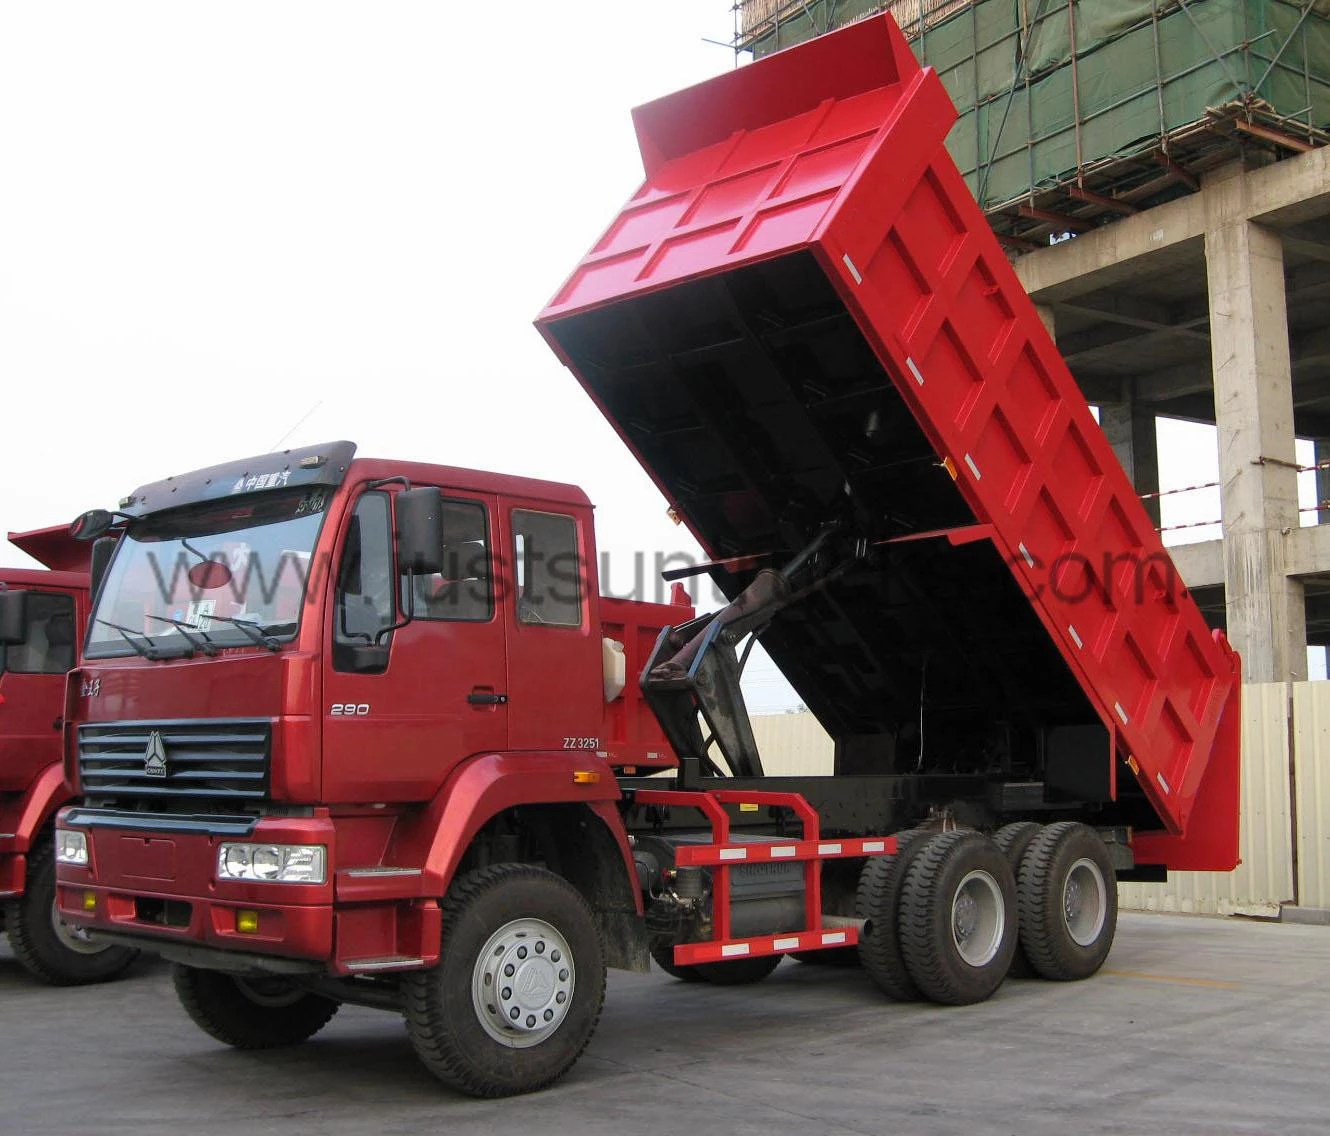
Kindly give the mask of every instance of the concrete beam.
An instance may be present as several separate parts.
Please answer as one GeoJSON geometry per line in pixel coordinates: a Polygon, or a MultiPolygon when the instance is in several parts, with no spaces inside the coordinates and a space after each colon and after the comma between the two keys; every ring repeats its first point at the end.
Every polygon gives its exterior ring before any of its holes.
{"type": "Polygon", "coordinates": [[[1217,539],[1170,547],[1168,551],[1185,585],[1190,589],[1222,586],[1224,582],[1224,557],[1222,540],[1217,539]]]}
{"type": "Polygon", "coordinates": [[[1068,241],[1023,255],[1015,263],[1016,270],[1027,291],[1043,302],[1070,298],[1131,278],[1143,269],[1132,261],[1199,242],[1216,223],[1252,220],[1274,227],[1288,227],[1330,214],[1330,148],[1321,148],[1245,174],[1246,193],[1217,204],[1208,201],[1205,190],[1112,223],[1068,241]]]}
{"type": "Polygon", "coordinates": [[[1294,529],[1288,536],[1285,564],[1288,575],[1295,577],[1330,576],[1330,525],[1318,525],[1294,529]]]}

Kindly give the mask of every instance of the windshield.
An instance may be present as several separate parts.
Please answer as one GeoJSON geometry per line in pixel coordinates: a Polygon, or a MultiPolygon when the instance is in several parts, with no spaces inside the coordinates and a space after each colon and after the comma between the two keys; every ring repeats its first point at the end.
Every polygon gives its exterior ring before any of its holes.
{"type": "Polygon", "coordinates": [[[259,493],[155,514],[132,523],[121,540],[99,595],[89,631],[86,655],[91,658],[136,654],[152,657],[173,657],[246,645],[277,646],[294,635],[299,626],[314,546],[332,490],[316,488],[259,493]]]}

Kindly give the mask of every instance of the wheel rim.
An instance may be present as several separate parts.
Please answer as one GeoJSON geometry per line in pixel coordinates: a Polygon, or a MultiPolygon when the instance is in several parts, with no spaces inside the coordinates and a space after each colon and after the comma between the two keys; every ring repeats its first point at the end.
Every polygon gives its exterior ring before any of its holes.
{"type": "Polygon", "coordinates": [[[572,953],[564,936],[545,920],[527,918],[509,922],[492,934],[480,952],[473,971],[472,991],[473,1007],[482,1026],[491,1038],[509,1047],[524,1048],[537,1045],[557,1031],[569,1013],[576,976],[572,953]]]}
{"type": "Polygon", "coordinates": [[[974,967],[983,967],[994,959],[1000,948],[1005,928],[1006,914],[1001,890],[996,880],[987,871],[975,870],[965,876],[953,897],[951,916],[952,935],[957,952],[966,963],[974,967]]]}
{"type": "Polygon", "coordinates": [[[60,916],[58,907],[53,900],[51,911],[51,921],[54,932],[61,945],[72,952],[86,956],[97,955],[109,949],[110,944],[95,941],[86,929],[66,924],[60,916]]]}
{"type": "Polygon", "coordinates": [[[1092,946],[1102,933],[1107,913],[1107,891],[1103,875],[1098,865],[1088,858],[1081,858],[1074,862],[1066,876],[1063,891],[1063,917],[1068,932],[1073,941],[1083,947],[1092,946]]]}

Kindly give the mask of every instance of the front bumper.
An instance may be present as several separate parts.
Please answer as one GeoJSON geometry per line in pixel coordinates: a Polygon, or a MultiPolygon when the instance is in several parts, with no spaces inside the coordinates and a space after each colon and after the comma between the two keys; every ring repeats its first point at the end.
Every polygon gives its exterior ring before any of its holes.
{"type": "MultiPolygon", "coordinates": [[[[267,883],[217,880],[215,868],[219,844],[237,839],[234,829],[203,833],[197,823],[173,830],[170,817],[155,817],[152,824],[115,824],[115,818],[78,808],[63,810],[58,819],[59,827],[83,830],[88,840],[89,861],[86,867],[60,863],[57,870],[57,906],[64,921],[90,930],[149,943],[179,943],[226,951],[330,963],[335,959],[336,925],[332,864],[324,884],[267,883]]],[[[332,859],[336,833],[330,818],[260,818],[243,838],[256,843],[323,844],[332,859]]]]}

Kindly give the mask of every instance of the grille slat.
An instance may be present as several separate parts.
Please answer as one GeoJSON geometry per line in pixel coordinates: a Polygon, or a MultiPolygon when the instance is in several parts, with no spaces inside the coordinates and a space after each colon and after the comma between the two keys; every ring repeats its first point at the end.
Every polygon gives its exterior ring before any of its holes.
{"type": "Polygon", "coordinates": [[[84,795],[121,806],[150,802],[154,809],[197,811],[224,800],[230,807],[260,802],[268,797],[272,725],[268,721],[212,719],[195,723],[176,721],[83,725],[78,730],[79,769],[84,795]],[[166,771],[149,768],[148,757],[154,746],[154,733],[160,745],[166,771]]]}

